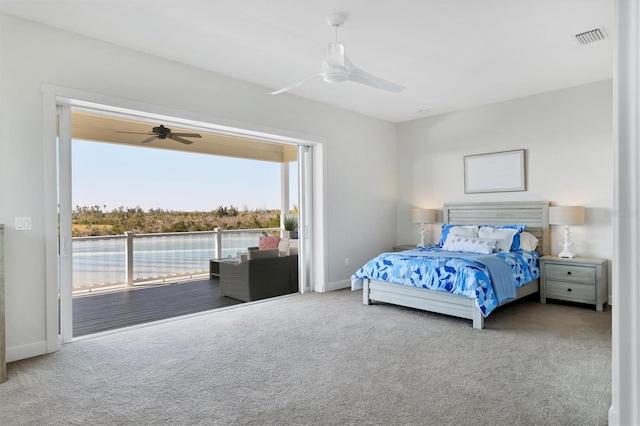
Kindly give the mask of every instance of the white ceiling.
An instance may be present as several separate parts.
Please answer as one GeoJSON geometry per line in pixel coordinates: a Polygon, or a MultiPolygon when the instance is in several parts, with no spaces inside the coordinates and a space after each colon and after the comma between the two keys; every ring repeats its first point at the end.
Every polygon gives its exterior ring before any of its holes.
{"type": "Polygon", "coordinates": [[[275,96],[299,96],[394,122],[399,122],[612,78],[613,60],[613,0],[227,0],[0,0],[0,11],[230,76],[263,86],[266,93],[305,79],[319,73],[322,59],[334,34],[324,19],[331,13],[343,13],[349,17],[339,32],[339,41],[345,45],[347,57],[359,68],[406,87],[401,94],[390,93],[353,83],[331,84],[316,80],[289,93],[275,96]],[[582,46],[575,41],[574,34],[600,27],[609,35],[604,41],[582,46]]]}

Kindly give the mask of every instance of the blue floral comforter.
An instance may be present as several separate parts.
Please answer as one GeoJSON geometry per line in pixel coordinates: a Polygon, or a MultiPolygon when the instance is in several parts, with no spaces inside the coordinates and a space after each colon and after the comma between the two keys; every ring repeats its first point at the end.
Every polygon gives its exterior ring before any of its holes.
{"type": "MultiPolygon", "coordinates": [[[[351,278],[352,290],[361,289],[364,278],[404,285],[432,289],[476,299],[478,306],[485,317],[504,301],[499,300],[492,284],[488,267],[478,256],[461,257],[460,253],[444,251],[436,245],[402,252],[384,253],[372,259],[359,269],[351,278]]],[[[494,253],[490,255],[501,259],[508,264],[512,272],[514,289],[539,277],[539,254],[534,251],[516,250],[518,251],[494,253]]]]}

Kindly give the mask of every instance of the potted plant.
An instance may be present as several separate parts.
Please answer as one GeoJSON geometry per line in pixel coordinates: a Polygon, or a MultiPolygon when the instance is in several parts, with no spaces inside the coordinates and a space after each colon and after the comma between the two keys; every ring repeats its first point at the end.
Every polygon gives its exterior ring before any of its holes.
{"type": "Polygon", "coordinates": [[[298,235],[297,231],[298,225],[297,217],[293,215],[286,215],[283,220],[283,224],[285,232],[284,231],[284,236],[293,239],[297,239],[298,235]]]}

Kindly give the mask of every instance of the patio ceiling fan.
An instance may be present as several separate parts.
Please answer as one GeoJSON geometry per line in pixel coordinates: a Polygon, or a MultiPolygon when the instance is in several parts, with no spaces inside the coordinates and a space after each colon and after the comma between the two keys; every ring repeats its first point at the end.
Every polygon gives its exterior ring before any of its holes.
{"type": "Polygon", "coordinates": [[[346,19],[344,15],[335,14],[327,17],[327,23],[335,29],[335,42],[328,44],[328,51],[322,63],[321,73],[302,81],[269,93],[275,95],[291,90],[318,78],[322,78],[325,82],[332,83],[341,83],[345,81],[350,81],[383,90],[398,93],[402,91],[405,87],[388,81],[367,72],[354,66],[345,55],[345,50],[344,45],[338,43],[337,31],[339,27],[343,25],[346,19]]]}
{"type": "Polygon", "coordinates": [[[151,135],[150,137],[142,141],[141,143],[148,143],[158,139],[162,140],[169,139],[185,144],[191,144],[194,142],[183,138],[201,138],[202,136],[196,133],[173,133],[170,128],[165,127],[163,124],[157,127],[153,127],[152,131],[147,133],[143,132],[131,132],[119,131],[116,133],[136,134],[151,135]]]}

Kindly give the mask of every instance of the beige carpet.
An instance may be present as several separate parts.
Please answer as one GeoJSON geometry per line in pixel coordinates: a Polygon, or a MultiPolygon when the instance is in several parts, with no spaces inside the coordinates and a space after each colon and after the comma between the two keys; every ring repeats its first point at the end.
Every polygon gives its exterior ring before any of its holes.
{"type": "Polygon", "coordinates": [[[68,344],[58,353],[8,364],[9,381],[0,386],[0,425],[308,425],[606,425],[611,396],[610,307],[603,313],[584,307],[555,304],[541,305],[530,299],[496,310],[486,321],[486,330],[473,330],[470,321],[386,305],[362,306],[360,293],[346,290],[331,293],[298,295],[68,344]]]}

